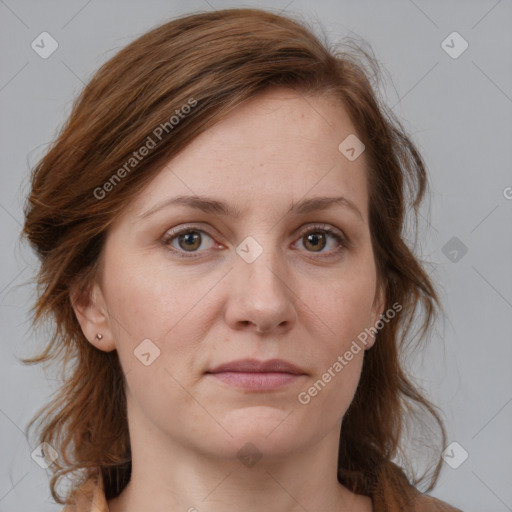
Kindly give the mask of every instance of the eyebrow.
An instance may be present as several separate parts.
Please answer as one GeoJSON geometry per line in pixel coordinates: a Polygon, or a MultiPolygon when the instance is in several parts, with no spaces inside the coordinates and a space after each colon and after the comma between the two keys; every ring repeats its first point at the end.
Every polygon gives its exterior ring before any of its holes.
{"type": "MultiPolygon", "coordinates": [[[[164,200],[139,216],[139,220],[146,218],[155,213],[163,209],[173,205],[183,205],[208,213],[236,218],[241,218],[241,211],[235,207],[210,197],[200,196],[190,196],[180,195],[173,198],[164,200]]],[[[334,197],[315,197],[301,200],[292,203],[288,213],[303,214],[325,210],[335,206],[341,206],[347,208],[357,214],[360,219],[364,222],[363,216],[358,208],[353,202],[342,196],[334,197]]]]}

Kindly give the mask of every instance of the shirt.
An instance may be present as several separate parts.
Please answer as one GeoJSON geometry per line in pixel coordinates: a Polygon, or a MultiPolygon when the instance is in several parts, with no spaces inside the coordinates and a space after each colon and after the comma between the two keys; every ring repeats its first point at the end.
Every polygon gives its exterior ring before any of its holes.
{"type": "Polygon", "coordinates": [[[104,490],[104,485],[101,471],[98,471],[96,474],[91,476],[84,484],[79,487],[74,495],[75,497],[75,503],[71,504],[69,503],[63,508],[62,512],[109,512],[108,506],[104,490]]]}
{"type": "MultiPolygon", "coordinates": [[[[104,490],[104,486],[102,476],[99,470],[95,475],[91,476],[83,485],[78,488],[75,494],[76,500],[76,504],[68,504],[63,508],[62,512],[109,512],[108,506],[104,490]]],[[[418,498],[414,510],[406,512],[462,512],[461,510],[450,505],[443,501],[428,495],[423,494],[418,491],[418,498]]],[[[375,507],[373,512],[383,512],[375,507]]]]}

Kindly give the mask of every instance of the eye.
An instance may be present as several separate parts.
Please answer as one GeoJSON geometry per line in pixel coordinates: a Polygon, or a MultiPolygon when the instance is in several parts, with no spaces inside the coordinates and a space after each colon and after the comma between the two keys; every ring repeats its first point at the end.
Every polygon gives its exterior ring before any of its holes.
{"type": "Polygon", "coordinates": [[[180,257],[189,257],[187,253],[191,253],[190,256],[193,256],[203,244],[204,235],[208,239],[213,242],[213,240],[205,231],[193,226],[189,226],[179,230],[167,232],[162,239],[163,244],[168,247],[180,257]]]}
{"type": "Polygon", "coordinates": [[[342,233],[327,226],[321,225],[308,226],[309,227],[301,232],[301,236],[299,240],[308,252],[319,253],[323,255],[326,253],[337,253],[349,246],[348,240],[346,238],[342,233]],[[333,246],[332,250],[323,251],[329,242],[330,237],[333,246]]]}
{"type": "MultiPolygon", "coordinates": [[[[215,245],[213,239],[203,230],[196,226],[187,226],[180,229],[168,231],[162,239],[162,244],[179,257],[187,258],[199,256],[200,248],[204,250],[210,249],[215,245]],[[205,236],[210,242],[209,246],[204,247],[205,236]]],[[[340,232],[328,226],[318,225],[309,226],[301,232],[299,240],[308,252],[317,253],[322,257],[327,257],[335,255],[345,248],[348,248],[350,244],[346,237],[340,232]],[[329,244],[329,240],[333,246],[331,250],[323,251],[329,244]]]]}

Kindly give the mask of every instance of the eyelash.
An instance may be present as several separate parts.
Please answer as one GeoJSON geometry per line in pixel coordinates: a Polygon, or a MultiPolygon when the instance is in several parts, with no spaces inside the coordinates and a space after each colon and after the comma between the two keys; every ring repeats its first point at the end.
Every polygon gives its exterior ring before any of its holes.
{"type": "MultiPolygon", "coordinates": [[[[310,233],[316,233],[320,232],[330,235],[338,242],[339,246],[328,254],[311,252],[311,254],[317,254],[320,259],[331,258],[339,254],[343,250],[348,248],[351,246],[349,240],[343,235],[337,231],[327,226],[320,224],[315,224],[308,227],[300,232],[299,239],[310,233]]],[[[180,250],[170,247],[169,243],[180,235],[195,231],[196,232],[205,233],[212,239],[214,238],[198,226],[190,225],[175,231],[170,231],[165,233],[161,241],[162,244],[171,252],[180,258],[195,258],[200,257],[200,251],[190,252],[180,250]]]]}

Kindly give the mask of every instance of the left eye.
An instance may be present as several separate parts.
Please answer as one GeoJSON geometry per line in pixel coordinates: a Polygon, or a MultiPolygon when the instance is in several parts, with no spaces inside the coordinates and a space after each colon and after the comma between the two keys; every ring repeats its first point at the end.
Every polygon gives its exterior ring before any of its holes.
{"type": "Polygon", "coordinates": [[[313,249],[311,252],[319,253],[327,246],[329,237],[336,242],[333,250],[336,251],[347,245],[344,237],[336,231],[325,227],[316,227],[314,228],[309,228],[306,232],[302,234],[299,240],[303,241],[303,245],[307,248],[308,246],[313,249]]]}
{"type": "MultiPolygon", "coordinates": [[[[340,233],[328,227],[318,226],[312,226],[302,232],[298,240],[302,242],[307,251],[322,254],[326,252],[335,253],[348,246],[346,238],[340,233]],[[330,238],[334,243],[334,247],[329,251],[324,251],[328,244],[330,238]]],[[[162,238],[162,243],[167,246],[179,257],[194,257],[203,244],[205,235],[210,242],[210,246],[202,249],[212,248],[214,244],[213,239],[204,230],[193,227],[188,227],[176,232],[169,232],[162,238]]]]}

